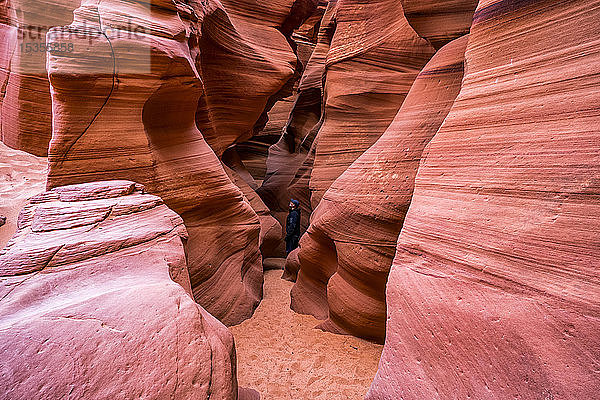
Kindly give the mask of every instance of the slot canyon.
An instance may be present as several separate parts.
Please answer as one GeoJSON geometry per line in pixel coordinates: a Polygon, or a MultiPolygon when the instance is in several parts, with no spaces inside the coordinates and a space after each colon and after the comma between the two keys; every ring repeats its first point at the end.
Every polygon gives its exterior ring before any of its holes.
{"type": "Polygon", "coordinates": [[[600,0],[0,0],[0,399],[427,400],[600,400],[600,0]]]}

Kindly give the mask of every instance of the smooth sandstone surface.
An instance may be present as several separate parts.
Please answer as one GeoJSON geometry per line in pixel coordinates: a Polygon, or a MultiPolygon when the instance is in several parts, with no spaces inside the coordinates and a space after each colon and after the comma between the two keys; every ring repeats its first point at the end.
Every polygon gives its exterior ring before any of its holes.
{"type": "Polygon", "coordinates": [[[219,156],[232,144],[246,141],[265,126],[267,113],[276,101],[290,95],[297,74],[301,69],[298,57],[291,45],[291,34],[313,11],[317,5],[317,0],[278,0],[266,2],[252,2],[245,0],[221,0],[219,6],[207,13],[203,21],[200,41],[199,68],[206,89],[200,103],[197,123],[206,140],[219,156]]]}
{"type": "Polygon", "coordinates": [[[0,3],[0,140],[12,148],[25,151],[38,156],[46,156],[52,131],[52,111],[48,77],[46,70],[46,34],[50,28],[70,23],[73,18],[73,11],[80,5],[80,0],[8,0],[0,3]]]}
{"type": "Polygon", "coordinates": [[[143,194],[141,185],[126,181],[111,181],[61,187],[34,197],[20,215],[18,232],[0,255],[0,395],[3,399],[82,398],[164,398],[233,399],[237,396],[236,362],[233,338],[225,327],[192,300],[183,244],[187,236],[183,220],[165,206],[159,197],[143,194]]]}
{"type": "Polygon", "coordinates": [[[311,203],[313,210],[317,206],[326,190],[348,167],[382,135],[396,115],[417,75],[434,53],[433,47],[425,40],[419,37],[409,24],[404,15],[401,3],[396,0],[376,0],[368,2],[357,0],[338,1],[334,13],[335,29],[330,35],[330,48],[327,54],[324,90],[324,120],[317,137],[316,153],[310,179],[311,203]]]}
{"type": "MultiPolygon", "coordinates": [[[[300,266],[297,282],[292,291],[292,308],[299,312],[312,314],[326,320],[322,327],[329,330],[344,332],[382,342],[385,336],[386,309],[385,304],[385,285],[396,247],[396,241],[411,200],[415,177],[423,150],[442,124],[459,92],[463,75],[464,54],[468,38],[464,37],[444,46],[420,72],[393,122],[379,140],[350,166],[330,187],[312,216],[311,224],[301,243],[301,248],[297,255],[300,266]]],[[[288,265],[292,277],[296,269],[291,260],[288,265]]]]}
{"type": "Polygon", "coordinates": [[[266,173],[263,181],[257,192],[281,222],[285,222],[290,199],[297,199],[300,203],[302,232],[308,227],[311,211],[309,183],[316,149],[316,136],[322,124],[323,92],[323,78],[325,71],[326,57],[330,47],[331,37],[334,27],[332,19],[337,2],[330,2],[326,4],[321,4],[320,9],[323,14],[318,24],[319,28],[316,45],[307,63],[298,86],[297,95],[291,108],[279,140],[269,148],[266,163],[266,173]]]}
{"type": "MultiPolygon", "coordinates": [[[[262,258],[278,256],[284,252],[283,246],[283,230],[282,226],[271,214],[269,209],[264,203],[255,191],[257,184],[247,170],[239,158],[232,158],[231,168],[226,166],[225,170],[232,181],[243,193],[245,201],[249,203],[258,217],[260,224],[259,247],[262,258]]],[[[229,150],[224,154],[228,154],[229,150]]],[[[228,162],[224,160],[226,165],[228,162]]]]}
{"type": "Polygon", "coordinates": [[[600,384],[600,276],[600,183],[600,107],[600,83],[599,2],[580,1],[558,2],[500,1],[481,1],[475,14],[466,55],[467,67],[462,90],[445,122],[429,145],[417,176],[413,200],[398,241],[397,251],[387,286],[388,318],[386,344],[376,378],[367,399],[436,399],[459,398],[494,399],[576,399],[597,397],[600,384]]]}
{"type": "Polygon", "coordinates": [[[148,192],[161,197],[167,205],[184,218],[189,235],[186,247],[190,276],[195,299],[212,314],[226,324],[238,323],[250,316],[262,297],[262,268],[259,247],[260,220],[241,192],[230,180],[217,157],[205,141],[194,123],[198,102],[204,90],[197,66],[199,17],[202,10],[200,3],[194,3],[196,9],[164,0],[159,8],[147,9],[147,5],[120,1],[96,3],[86,1],[76,13],[74,22],[68,27],[51,30],[48,38],[65,37],[76,45],[72,54],[51,53],[48,64],[53,99],[54,131],[50,146],[48,187],[110,179],[129,179],[144,184],[148,192]],[[105,36],[99,32],[113,26],[105,36]],[[122,21],[127,21],[129,25],[122,27],[122,21]]]}
{"type": "Polygon", "coordinates": [[[316,45],[319,28],[327,4],[327,0],[320,0],[318,6],[302,25],[292,33],[290,44],[298,56],[298,62],[295,73],[295,78],[292,94],[276,102],[268,112],[266,125],[249,140],[245,142],[236,144],[235,146],[248,170],[256,180],[262,183],[267,172],[267,159],[269,155],[269,148],[278,142],[286,130],[291,111],[297,102],[300,73],[304,71],[316,45]]]}
{"type": "Polygon", "coordinates": [[[472,23],[473,14],[478,4],[478,0],[401,0],[405,16],[411,25],[419,35],[427,40],[437,49],[438,49],[452,40],[462,36],[468,34],[472,23]]]}

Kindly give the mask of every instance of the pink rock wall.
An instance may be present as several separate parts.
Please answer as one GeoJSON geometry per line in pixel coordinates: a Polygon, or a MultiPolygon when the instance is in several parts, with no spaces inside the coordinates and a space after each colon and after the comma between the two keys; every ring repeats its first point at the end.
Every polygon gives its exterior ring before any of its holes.
{"type": "Polygon", "coordinates": [[[388,317],[386,344],[378,372],[367,399],[475,398],[480,399],[573,399],[597,397],[600,384],[600,338],[598,334],[600,309],[600,235],[600,163],[600,124],[599,93],[595,88],[600,84],[599,3],[586,1],[556,2],[482,1],[477,8],[466,54],[467,69],[461,92],[447,119],[426,150],[426,156],[418,172],[413,199],[401,233],[387,287],[388,317]]]}
{"type": "Polygon", "coordinates": [[[326,57],[330,47],[331,37],[334,28],[332,18],[335,8],[336,2],[329,2],[324,10],[320,21],[317,42],[300,80],[297,94],[278,142],[269,148],[266,164],[266,173],[265,178],[257,192],[273,212],[278,216],[284,225],[290,199],[294,198],[300,201],[302,212],[302,219],[301,223],[303,232],[308,226],[308,221],[311,212],[309,182],[313,164],[316,145],[315,138],[322,124],[323,92],[323,86],[322,79],[325,72],[325,65],[326,57]]]}
{"type": "Polygon", "coordinates": [[[140,185],[125,181],[110,181],[58,188],[34,197],[20,215],[18,233],[0,254],[0,351],[2,355],[0,366],[0,395],[3,399],[66,398],[162,398],[237,399],[236,360],[233,337],[225,327],[192,300],[183,244],[187,235],[182,219],[163,204],[159,197],[143,194],[140,185]]]}
{"type": "Polygon", "coordinates": [[[395,250],[396,241],[411,200],[414,181],[424,147],[438,130],[459,92],[463,73],[463,63],[467,37],[463,37],[442,48],[419,74],[393,122],[377,142],[351,165],[329,188],[311,218],[311,225],[302,240],[298,254],[300,269],[297,282],[292,291],[292,309],[302,313],[309,313],[327,321],[321,327],[338,332],[344,332],[382,342],[385,335],[386,308],[385,303],[385,286],[395,250]]]}
{"type": "Polygon", "coordinates": [[[232,144],[248,140],[265,125],[267,112],[276,101],[290,94],[300,67],[297,56],[290,44],[292,31],[310,16],[317,4],[317,0],[279,0],[263,3],[234,0],[221,0],[222,7],[213,7],[204,18],[200,43],[201,50],[199,67],[206,90],[199,106],[198,125],[207,141],[219,156],[232,144]]]}
{"type": "Polygon", "coordinates": [[[376,142],[393,120],[418,73],[435,52],[427,41],[419,37],[411,27],[404,16],[401,4],[395,0],[379,0],[367,2],[356,0],[346,0],[337,3],[334,17],[335,27],[326,61],[326,74],[324,88],[324,120],[318,134],[316,153],[310,183],[312,208],[316,207],[327,189],[363,152],[376,142]]]}
{"type": "Polygon", "coordinates": [[[159,8],[153,9],[120,1],[84,4],[75,14],[75,22],[64,31],[52,30],[48,37],[63,35],[76,46],[73,55],[51,54],[48,62],[53,101],[54,125],[53,139],[50,145],[48,187],[107,179],[132,179],[144,184],[149,192],[162,197],[167,205],[183,217],[190,236],[186,247],[191,282],[195,299],[217,318],[228,324],[237,323],[250,316],[262,296],[262,269],[259,248],[259,220],[240,190],[231,182],[213,151],[207,144],[195,124],[196,105],[204,90],[196,66],[198,14],[192,9],[165,0],[159,8]],[[126,31],[115,31],[105,37],[97,33],[100,28],[118,26],[127,20],[134,29],[144,29],[147,34],[132,37],[126,31]],[[144,65],[150,69],[136,74],[144,65]]]}
{"type": "Polygon", "coordinates": [[[80,0],[42,0],[38,1],[16,0],[4,0],[0,6],[0,140],[14,149],[26,151],[38,156],[46,156],[51,135],[52,113],[48,78],[45,66],[46,62],[46,33],[51,27],[64,25],[72,22],[73,12],[80,4],[80,0]]]}

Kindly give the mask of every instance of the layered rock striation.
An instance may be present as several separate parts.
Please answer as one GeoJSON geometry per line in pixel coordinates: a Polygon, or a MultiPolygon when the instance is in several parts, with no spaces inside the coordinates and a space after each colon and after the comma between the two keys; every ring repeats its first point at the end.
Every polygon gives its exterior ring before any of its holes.
{"type": "Polygon", "coordinates": [[[324,87],[324,118],[318,134],[315,158],[310,178],[311,204],[313,208],[317,206],[327,189],[361,154],[377,141],[395,117],[416,76],[434,53],[434,48],[414,31],[404,16],[402,5],[397,0],[379,0],[367,2],[356,0],[336,2],[333,18],[335,29],[330,34],[330,46],[326,59],[326,71],[324,87]]]}
{"type": "Polygon", "coordinates": [[[160,196],[167,205],[183,217],[189,234],[186,246],[190,276],[195,299],[217,318],[228,324],[237,323],[250,316],[262,296],[262,269],[259,248],[259,219],[241,192],[230,180],[216,155],[204,140],[195,123],[198,102],[204,91],[197,65],[200,20],[202,8],[194,8],[164,0],[159,8],[125,2],[105,3],[85,3],[75,14],[75,20],[70,26],[49,31],[49,41],[66,40],[74,44],[73,53],[51,53],[48,62],[53,102],[53,138],[50,145],[48,187],[109,179],[130,179],[142,183],[150,193],[160,196]]]}
{"type": "Polygon", "coordinates": [[[367,399],[478,398],[495,399],[516,398],[596,398],[600,384],[600,337],[598,333],[600,310],[600,236],[600,163],[600,125],[599,92],[593,89],[600,84],[599,2],[580,1],[556,2],[486,1],[479,2],[466,53],[467,67],[462,89],[444,124],[429,145],[417,175],[413,199],[397,244],[397,250],[387,286],[388,321],[385,351],[367,399]]]}
{"type": "Polygon", "coordinates": [[[214,7],[204,17],[200,39],[199,69],[206,89],[199,105],[198,125],[207,141],[219,156],[231,145],[248,140],[263,128],[267,121],[267,113],[277,101],[290,95],[296,78],[302,67],[295,52],[295,43],[290,39],[294,29],[310,16],[317,5],[318,0],[279,0],[266,3],[231,0],[221,0],[219,7],[214,7]]]}
{"type": "MultiPolygon", "coordinates": [[[[22,150],[38,156],[46,156],[52,131],[52,111],[48,77],[46,70],[46,59],[47,49],[46,34],[50,28],[70,23],[73,18],[73,10],[79,6],[81,0],[42,0],[38,1],[18,0],[9,0],[0,2],[0,140],[13,149],[22,150]]],[[[65,52],[69,49],[65,42],[65,52]]]]}
{"type": "Polygon", "coordinates": [[[20,215],[18,232],[0,255],[0,349],[2,356],[0,367],[0,396],[5,399],[60,398],[72,396],[79,398],[168,398],[237,399],[236,360],[233,338],[227,329],[192,300],[184,247],[187,233],[182,219],[164,205],[160,198],[143,193],[141,185],[126,181],[111,181],[61,187],[33,197],[20,215]]]}
{"type": "MultiPolygon", "coordinates": [[[[351,333],[358,336],[382,342],[385,336],[386,309],[385,304],[385,285],[396,247],[396,241],[411,200],[415,177],[423,150],[442,124],[460,89],[463,72],[463,63],[467,37],[462,37],[442,48],[419,74],[393,122],[377,142],[353,163],[330,187],[312,216],[312,222],[302,241],[298,255],[300,270],[297,281],[292,291],[292,309],[302,313],[308,313],[327,320],[321,327],[329,330],[351,333]]],[[[297,268],[290,259],[289,272],[292,276],[297,268]]]]}
{"type": "Polygon", "coordinates": [[[334,28],[332,18],[337,2],[329,2],[323,10],[323,14],[319,23],[319,30],[315,47],[307,63],[298,87],[296,96],[278,141],[269,148],[266,163],[266,172],[264,180],[257,192],[276,216],[284,223],[290,199],[294,198],[300,201],[302,212],[302,232],[308,227],[308,220],[311,212],[309,183],[316,147],[316,136],[322,124],[323,92],[323,80],[326,57],[330,47],[331,37],[334,28]]]}

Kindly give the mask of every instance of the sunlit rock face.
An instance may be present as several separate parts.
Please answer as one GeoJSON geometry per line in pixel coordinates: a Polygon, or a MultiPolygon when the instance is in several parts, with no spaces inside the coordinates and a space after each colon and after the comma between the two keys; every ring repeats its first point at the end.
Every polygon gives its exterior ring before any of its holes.
{"type": "MultiPolygon", "coordinates": [[[[393,122],[380,139],[343,173],[330,187],[312,216],[311,225],[302,240],[298,257],[300,268],[297,282],[292,291],[292,308],[298,312],[309,313],[326,320],[322,327],[335,332],[344,332],[382,342],[385,335],[385,287],[396,246],[396,241],[411,200],[415,177],[423,150],[442,124],[459,91],[463,74],[463,63],[467,37],[463,37],[442,48],[419,74],[393,122]]],[[[289,274],[294,276],[295,264],[290,259],[289,274]]]]}
{"type": "Polygon", "coordinates": [[[478,4],[466,53],[466,74],[460,94],[443,125],[428,146],[417,175],[413,199],[397,244],[397,250],[387,286],[388,323],[385,351],[367,399],[435,399],[458,398],[489,399],[572,399],[597,397],[600,384],[600,338],[598,334],[600,309],[600,200],[600,130],[600,93],[596,89],[600,83],[599,1],[542,2],[484,0],[478,4]]]}
{"type": "Polygon", "coordinates": [[[141,185],[126,181],[110,181],[63,187],[35,196],[20,214],[18,233],[0,254],[0,391],[2,399],[115,398],[164,398],[233,399],[237,396],[236,361],[233,338],[228,329],[192,300],[184,247],[187,233],[182,219],[164,205],[160,198],[143,193],[141,185]]]}
{"type": "Polygon", "coordinates": [[[229,179],[216,155],[204,140],[195,123],[197,104],[203,93],[203,85],[196,64],[199,51],[197,44],[203,9],[196,3],[196,9],[166,0],[155,8],[143,3],[115,2],[86,2],[76,11],[74,23],[65,28],[57,28],[48,34],[49,42],[61,39],[75,44],[73,53],[51,53],[48,61],[53,103],[53,139],[50,145],[48,187],[109,179],[131,179],[144,184],[150,193],[161,196],[167,205],[183,217],[190,236],[186,246],[191,282],[195,299],[224,323],[236,323],[250,316],[262,296],[262,269],[259,248],[259,219],[240,191],[229,179]]]}
{"type": "Polygon", "coordinates": [[[80,4],[80,0],[42,0],[38,1],[22,0],[5,0],[0,3],[0,140],[10,147],[40,156],[46,156],[51,135],[52,113],[48,78],[46,70],[46,57],[47,51],[46,34],[50,28],[70,23],[73,18],[73,12],[80,4]]]}
{"type": "Polygon", "coordinates": [[[318,134],[315,158],[310,180],[311,200],[314,209],[330,185],[367,149],[377,141],[395,117],[416,76],[435,52],[433,47],[413,30],[404,16],[400,2],[395,0],[379,0],[367,2],[356,0],[338,1],[333,18],[335,26],[326,60],[326,73],[324,87],[324,120],[318,134]]]}

